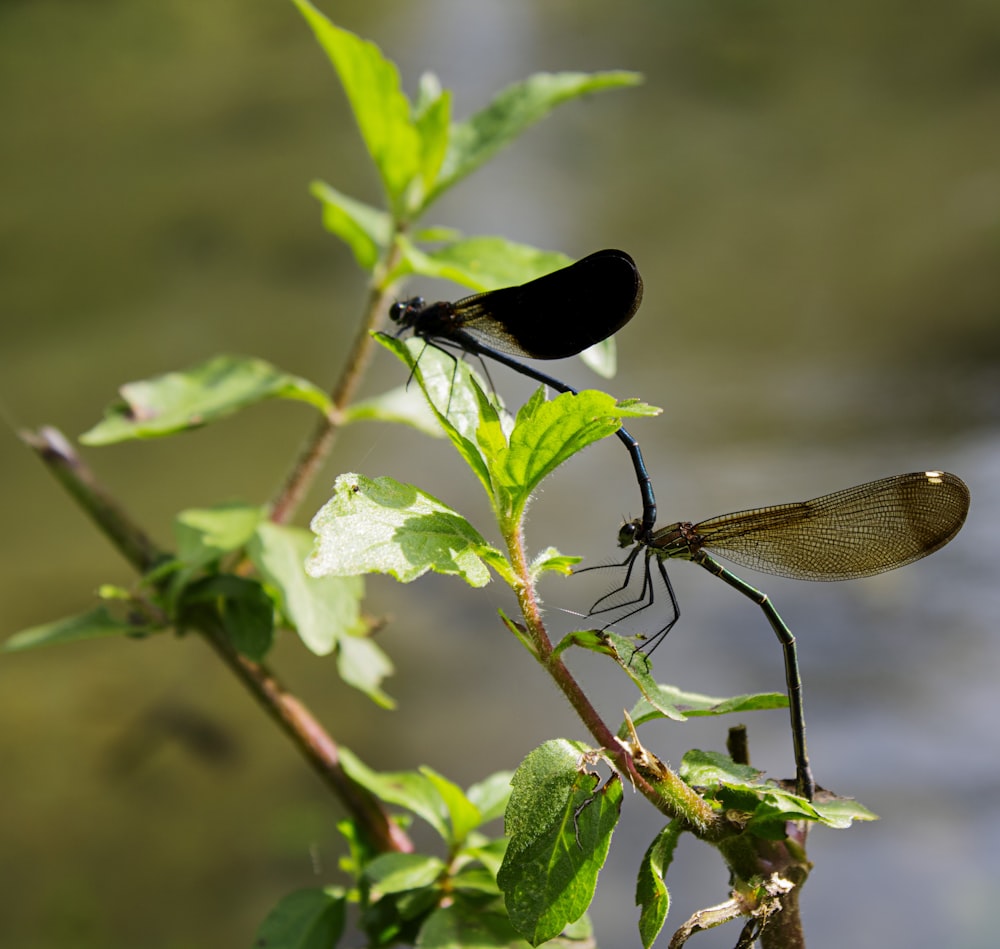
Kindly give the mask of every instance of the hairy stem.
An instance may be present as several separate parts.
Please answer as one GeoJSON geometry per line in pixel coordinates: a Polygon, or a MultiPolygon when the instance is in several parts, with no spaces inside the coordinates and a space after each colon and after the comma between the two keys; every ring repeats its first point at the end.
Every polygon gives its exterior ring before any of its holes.
{"type": "MultiPolygon", "coordinates": [[[[617,738],[594,707],[578,682],[563,662],[560,655],[554,654],[552,643],[545,629],[524,549],[522,531],[518,527],[505,534],[512,565],[519,581],[516,591],[521,612],[525,619],[527,635],[534,647],[538,659],[566,697],[596,742],[613,760],[620,773],[628,776],[633,785],[661,812],[672,819],[679,818],[693,831],[704,837],[710,826],[722,830],[723,823],[701,798],[674,776],[674,784],[683,786],[685,793],[662,794],[647,778],[649,770],[637,767],[632,752],[617,738]]],[[[658,785],[664,787],[662,774],[658,785]]],[[[661,765],[662,772],[668,770],[661,765]]]]}

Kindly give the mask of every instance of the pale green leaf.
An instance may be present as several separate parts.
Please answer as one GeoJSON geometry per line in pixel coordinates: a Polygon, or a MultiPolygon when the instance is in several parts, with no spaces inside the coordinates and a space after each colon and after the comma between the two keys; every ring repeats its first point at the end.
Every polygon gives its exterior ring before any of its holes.
{"type": "Polygon", "coordinates": [[[392,664],[377,644],[367,638],[368,627],[361,615],[361,601],[364,595],[364,580],[359,576],[330,576],[315,578],[306,573],[304,563],[313,548],[313,535],[304,529],[265,522],[247,550],[262,575],[279,593],[282,612],[308,648],[317,655],[326,655],[336,649],[338,671],[343,681],[363,692],[382,707],[391,708],[396,704],[381,688],[382,681],[393,672],[392,664]]]}
{"type": "Polygon", "coordinates": [[[335,25],[306,0],[294,0],[336,69],[366,146],[378,169],[391,204],[400,212],[405,210],[404,200],[407,189],[420,167],[420,149],[419,136],[412,117],[410,103],[402,90],[398,71],[394,63],[386,59],[375,44],[335,25]]]}
{"type": "Polygon", "coordinates": [[[418,195],[411,195],[411,206],[416,214],[426,208],[426,196],[432,192],[447,151],[450,132],[451,110],[451,91],[441,89],[440,84],[433,74],[426,73],[421,77],[420,94],[416,110],[416,125],[420,138],[420,172],[421,190],[418,195]]]}
{"type": "MultiPolygon", "coordinates": [[[[787,708],[789,698],[783,693],[761,693],[722,698],[684,691],[674,686],[657,683],[656,689],[657,700],[687,718],[729,714],[741,714],[751,711],[787,708]]],[[[637,725],[656,718],[663,717],[664,713],[645,698],[640,698],[629,714],[633,724],[637,725]]],[[[628,734],[623,724],[620,736],[624,737],[628,734]]]]}
{"type": "Polygon", "coordinates": [[[330,409],[329,397],[307,380],[282,372],[266,361],[249,357],[221,355],[193,368],[123,385],[120,389],[120,399],[107,408],[103,420],[81,436],[83,444],[102,445],[130,439],[159,437],[198,427],[228,416],[248,406],[270,398],[282,398],[304,401],[325,412],[330,409]]]}
{"type": "Polygon", "coordinates": [[[513,84],[500,92],[487,107],[466,120],[453,126],[448,151],[439,175],[435,192],[440,193],[485,163],[490,157],[563,102],[589,93],[635,85],[641,82],[641,76],[635,72],[613,71],[600,73],[540,73],[513,84]]]}
{"type": "Polygon", "coordinates": [[[573,572],[572,568],[582,560],[580,556],[566,555],[561,555],[557,549],[552,546],[537,554],[529,566],[529,573],[534,579],[546,572],[555,572],[569,577],[573,572]]]}
{"type": "Polygon", "coordinates": [[[21,651],[37,647],[107,637],[150,632],[150,626],[119,619],[112,615],[105,606],[98,606],[88,612],[26,629],[12,635],[3,644],[3,652],[21,651]]]}
{"type": "Polygon", "coordinates": [[[313,535],[305,529],[264,522],[257,527],[256,535],[248,548],[248,553],[261,574],[279,593],[282,612],[298,633],[307,647],[317,655],[326,655],[333,651],[342,637],[358,635],[366,629],[360,611],[360,603],[365,591],[362,577],[345,576],[314,578],[305,573],[304,561],[312,553],[313,535]]]}
{"type": "Polygon", "coordinates": [[[494,483],[507,488],[513,497],[512,517],[518,517],[529,497],[541,481],[561,464],[590,444],[614,433],[621,427],[621,417],[644,414],[648,407],[616,402],[612,396],[595,390],[586,390],[577,394],[564,393],[549,401],[543,399],[543,390],[538,390],[518,413],[507,450],[495,455],[490,467],[494,483]]]}
{"type": "Polygon", "coordinates": [[[429,571],[460,576],[473,586],[482,586],[491,578],[482,556],[490,547],[468,522],[432,496],[387,477],[373,480],[354,473],[338,476],[332,497],[314,517],[311,526],[318,539],[305,569],[312,576],[352,576],[364,573],[388,573],[402,582],[409,582],[429,571]]]}
{"type": "Polygon", "coordinates": [[[386,803],[402,807],[425,820],[446,841],[449,837],[446,809],[438,791],[432,782],[424,775],[414,772],[376,772],[366,765],[347,748],[340,747],[341,762],[348,776],[386,803]]]}
{"type": "Polygon", "coordinates": [[[451,826],[451,838],[448,843],[453,846],[460,846],[468,836],[470,832],[480,825],[482,817],[478,809],[458,786],[427,766],[420,768],[422,774],[434,785],[447,809],[451,826]]]}
{"type": "Polygon", "coordinates": [[[476,433],[480,425],[481,402],[468,365],[449,354],[414,337],[405,341],[377,333],[376,340],[401,360],[425,396],[442,429],[477,477],[492,500],[493,494],[491,475],[485,459],[476,442],[476,433]]]}
{"type": "Polygon", "coordinates": [[[608,337],[580,353],[579,358],[593,371],[603,378],[610,379],[617,374],[617,349],[614,337],[608,337]]]}
{"type": "Polygon", "coordinates": [[[508,801],[511,791],[510,783],[514,773],[506,770],[492,774],[482,781],[469,787],[467,797],[479,810],[482,824],[501,816],[508,801]]]}
{"type": "Polygon", "coordinates": [[[350,248],[359,266],[365,270],[370,270],[375,266],[380,254],[388,245],[391,237],[392,225],[390,216],[385,212],[345,195],[325,182],[315,181],[311,184],[310,191],[322,203],[322,220],[324,228],[343,240],[350,248]]]}
{"type": "Polygon", "coordinates": [[[435,883],[445,870],[445,864],[438,858],[428,855],[412,853],[386,853],[376,857],[366,865],[364,875],[378,894],[397,893],[429,886],[435,883]]]}
{"type": "Polygon", "coordinates": [[[812,820],[837,829],[847,828],[854,820],[877,820],[877,816],[852,799],[840,798],[821,790],[812,803],[777,782],[764,779],[762,773],[748,765],[738,764],[719,752],[692,750],[685,754],[678,772],[684,781],[714,799],[720,807],[732,815],[740,815],[740,822],[745,831],[766,839],[783,839],[787,834],[787,824],[791,821],[812,820]]]}
{"type": "Polygon", "coordinates": [[[407,241],[401,244],[412,272],[424,276],[450,280],[477,292],[521,284],[570,265],[574,260],[563,253],[543,250],[495,236],[479,236],[457,240],[433,251],[422,251],[407,241]]]}
{"type": "Polygon", "coordinates": [[[398,387],[373,398],[353,403],[344,415],[344,422],[356,422],[366,420],[382,421],[408,425],[417,430],[436,438],[444,438],[445,434],[434,413],[417,385],[398,387]]]}
{"type": "Polygon", "coordinates": [[[395,700],[380,688],[380,684],[394,672],[394,667],[385,652],[368,636],[344,636],[339,640],[336,660],[338,673],[344,682],[369,696],[375,703],[384,708],[391,709],[396,707],[395,700]]]}
{"type": "Polygon", "coordinates": [[[189,567],[201,567],[219,560],[224,555],[239,549],[247,544],[264,516],[264,510],[260,507],[232,501],[210,508],[187,509],[178,513],[174,521],[173,530],[177,547],[177,559],[189,567]]]}

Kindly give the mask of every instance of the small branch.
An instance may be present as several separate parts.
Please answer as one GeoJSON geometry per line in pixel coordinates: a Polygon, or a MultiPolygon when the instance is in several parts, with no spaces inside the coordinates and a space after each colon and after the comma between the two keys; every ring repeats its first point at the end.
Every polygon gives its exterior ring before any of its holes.
{"type": "Polygon", "coordinates": [[[744,906],[744,914],[762,919],[762,926],[759,938],[764,949],[800,949],[805,946],[798,896],[812,866],[795,839],[767,840],[747,834],[731,836],[716,844],[736,882],[764,879],[762,886],[752,886],[747,882],[743,882],[741,892],[737,894],[744,906]]]}
{"type": "Polygon", "coordinates": [[[636,771],[646,779],[662,801],[669,803],[673,811],[685,819],[691,831],[706,841],[710,841],[716,836],[731,833],[730,827],[700,795],[657,757],[642,745],[631,717],[626,711],[625,720],[629,733],[629,739],[618,742],[628,752],[636,771]]]}
{"type": "Polygon", "coordinates": [[[734,949],[750,949],[758,937],[766,949],[804,949],[805,944],[800,925],[795,930],[781,927],[780,920],[781,915],[798,918],[798,896],[799,886],[774,872],[759,886],[734,890],[730,899],[716,906],[697,911],[676,931],[669,944],[669,949],[681,949],[694,933],[714,928],[742,917],[748,917],[734,949]]]}
{"type": "Polygon", "coordinates": [[[38,455],[51,473],[97,525],[127,561],[141,573],[146,572],[165,556],[156,546],[152,540],[126,513],[116,500],[102,487],[63,434],[53,427],[43,427],[37,432],[23,430],[18,434],[22,441],[38,455]]]}
{"type": "Polygon", "coordinates": [[[413,845],[403,830],[386,815],[376,798],[348,777],[341,765],[338,746],[303,703],[288,691],[267,668],[242,656],[234,650],[222,632],[204,628],[199,629],[219,657],[242,682],[271,718],[302,751],[308,763],[365,829],[375,847],[382,852],[413,852],[413,845]]]}
{"type": "MultiPolygon", "coordinates": [[[[292,741],[310,765],[364,829],[375,846],[385,851],[412,852],[413,847],[405,833],[391,821],[376,798],[350,778],[342,768],[337,745],[302,702],[289,693],[266,667],[240,656],[212,623],[205,621],[198,626],[198,631],[292,741]]],[[[142,574],[167,557],[105,489],[62,434],[53,428],[44,428],[36,432],[21,432],[21,438],[36,454],[128,562],[142,574]]]]}
{"type": "Polygon", "coordinates": [[[401,254],[394,239],[381,266],[377,267],[370,284],[368,303],[341,377],[331,392],[332,410],[328,415],[320,419],[303,444],[298,456],[272,503],[270,517],[274,523],[287,523],[292,517],[318,474],[323,463],[331,451],[341,426],[344,412],[353,399],[374,353],[374,342],[370,332],[378,329],[387,310],[390,292],[382,286],[384,276],[394,268],[401,254]]]}
{"type": "Polygon", "coordinates": [[[711,929],[729,922],[743,915],[743,908],[736,899],[731,899],[721,904],[696,911],[674,934],[669,943],[669,949],[681,949],[693,934],[711,929]]]}

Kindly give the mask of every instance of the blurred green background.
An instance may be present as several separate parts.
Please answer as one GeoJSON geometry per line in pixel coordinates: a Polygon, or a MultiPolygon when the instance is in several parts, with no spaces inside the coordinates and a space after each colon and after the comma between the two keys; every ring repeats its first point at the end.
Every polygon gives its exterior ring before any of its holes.
{"type": "MultiPolygon", "coordinates": [[[[665,522],[812,496],[896,472],[944,466],[966,478],[974,494],[971,520],[950,548],[902,572],[851,584],[804,584],[757,576],[800,639],[812,758],[818,781],[884,815],[881,823],[812,835],[813,874],[802,896],[809,945],[991,946],[1000,849],[1000,756],[995,732],[1000,488],[1000,5],[980,1],[802,4],[781,0],[387,2],[320,4],[337,23],[375,41],[399,66],[410,93],[426,68],[454,89],[458,116],[480,108],[498,88],[537,70],[639,69],[646,85],[567,105],[440,203],[432,222],[563,250],[574,256],[617,245],[635,256],[647,285],[642,311],[619,336],[620,376],[606,385],[574,361],[553,373],[665,406],[661,419],[637,423],[665,522]]],[[[73,436],[92,425],[121,382],[197,363],[220,351],[253,353],[326,386],[337,376],[365,294],[347,250],[323,232],[307,182],[321,176],[346,193],[377,202],[377,185],[331,68],[290,2],[9,1],[0,5],[0,314],[0,399],[12,427],[54,424],[73,436]]],[[[247,946],[262,915],[289,889],[336,879],[338,810],[287,744],[196,639],[104,642],[0,658],[0,946],[90,949],[247,946]]],[[[582,737],[582,729],[494,617],[513,601],[497,584],[477,593],[446,577],[402,587],[380,577],[369,582],[369,609],[392,618],[380,641],[396,662],[397,713],[375,709],[293,641],[281,642],[273,664],[339,738],[378,768],[428,765],[465,784],[516,762],[545,737],[582,737]]],[[[313,421],[306,406],[281,403],[178,439],[89,451],[86,458],[164,545],[175,509],[234,498],[266,500],[313,421]]],[[[87,608],[100,582],[130,583],[130,574],[8,429],[1,439],[0,635],[87,608]]],[[[782,688],[780,652],[758,611],[683,564],[672,570],[684,616],[656,657],[659,678],[718,695],[782,688]]],[[[626,455],[611,441],[574,460],[532,505],[529,544],[610,561],[619,520],[639,506],[626,455]]],[[[374,424],[348,430],[303,516],[315,509],[340,470],[408,479],[489,528],[474,479],[446,452],[417,434],[374,424]]],[[[638,798],[628,801],[593,912],[602,946],[635,946],[634,870],[659,821],[638,798]]],[[[676,859],[670,924],[725,896],[724,870],[709,850],[685,840],[676,859]]],[[[779,778],[793,770],[785,717],[769,712],[748,720],[754,762],[779,778]]],[[[726,722],[653,726],[643,741],[673,764],[687,747],[722,747],[726,722]]],[[[611,720],[633,701],[629,685],[608,666],[583,656],[575,664],[611,720]]],[[[546,582],[553,633],[560,636],[600,590],[583,580],[546,582]]],[[[381,355],[364,389],[369,395],[401,383],[399,367],[381,355]]],[[[513,405],[530,387],[497,369],[493,379],[513,405]]],[[[413,291],[453,298],[463,291],[422,282],[413,291]]],[[[734,933],[701,936],[702,947],[732,945],[734,933]]]]}

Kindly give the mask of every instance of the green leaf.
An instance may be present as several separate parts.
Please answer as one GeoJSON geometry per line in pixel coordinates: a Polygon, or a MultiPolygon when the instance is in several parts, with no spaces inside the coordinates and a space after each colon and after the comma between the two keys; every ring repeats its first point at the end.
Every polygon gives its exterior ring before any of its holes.
{"type": "Polygon", "coordinates": [[[401,88],[399,73],[394,63],[386,59],[375,44],[335,25],[306,0],[294,0],[336,69],[366,146],[378,169],[391,205],[401,214],[405,209],[405,193],[420,168],[420,145],[418,132],[412,118],[410,104],[401,88]]]}
{"type": "Polygon", "coordinates": [[[313,534],[303,529],[264,522],[259,528],[247,552],[266,581],[277,590],[283,614],[308,648],[317,655],[326,655],[336,649],[338,671],[343,681],[366,694],[383,708],[395,708],[395,701],[379,687],[384,679],[394,672],[392,663],[375,642],[368,638],[368,627],[361,614],[361,604],[364,594],[363,578],[355,576],[310,577],[305,571],[304,562],[313,550],[313,534]]]}
{"type": "Polygon", "coordinates": [[[424,775],[414,772],[389,772],[381,773],[373,771],[348,749],[340,747],[341,760],[347,775],[385,802],[405,808],[423,819],[432,826],[443,840],[448,840],[450,833],[446,820],[446,808],[435,785],[424,775]]]}
{"type": "Polygon", "coordinates": [[[482,823],[482,817],[478,809],[466,796],[460,787],[428,767],[423,767],[419,770],[436,788],[447,809],[451,825],[451,837],[448,843],[453,847],[462,845],[470,833],[482,823]]]}
{"type": "Polygon", "coordinates": [[[573,572],[572,568],[582,560],[580,556],[562,555],[552,546],[539,553],[529,565],[529,574],[534,579],[546,572],[555,572],[569,577],[573,572]]]}
{"type": "Polygon", "coordinates": [[[401,582],[409,582],[429,571],[460,576],[473,587],[484,586],[491,578],[484,557],[490,555],[494,563],[499,556],[464,518],[430,495],[387,477],[371,480],[358,474],[344,474],[337,478],[332,497],[313,518],[311,528],[317,537],[313,553],[305,564],[310,577],[351,576],[363,573],[388,573],[401,582]]]}
{"type": "Polygon", "coordinates": [[[149,379],[125,384],[119,390],[121,398],[106,409],[104,419],[80,437],[82,443],[92,445],[104,445],[131,439],[160,437],[199,427],[229,416],[246,407],[269,398],[282,398],[304,401],[327,413],[332,406],[323,392],[307,380],[284,373],[264,360],[232,355],[221,355],[189,370],[169,373],[149,379]]]}
{"type": "Polygon", "coordinates": [[[262,661],[273,644],[274,624],[274,604],[258,581],[229,574],[220,574],[205,578],[192,584],[183,591],[183,606],[206,603],[213,604],[216,608],[225,633],[236,650],[253,661],[262,661]]]}
{"type": "Polygon", "coordinates": [[[671,822],[654,839],[644,855],[637,877],[635,901],[640,908],[639,930],[644,949],[649,949],[659,934],[669,910],[669,894],[665,882],[665,876],[672,859],[681,831],[680,822],[671,822]]]}
{"type": "Polygon", "coordinates": [[[608,394],[594,390],[586,390],[578,394],[564,393],[551,400],[544,400],[544,390],[540,388],[518,413],[507,450],[499,453],[490,466],[495,483],[509,489],[513,502],[511,517],[519,518],[530,495],[542,480],[564,462],[590,444],[614,433],[621,427],[621,417],[639,414],[634,405],[626,407],[608,394]]]}
{"type": "MultiPolygon", "coordinates": [[[[499,892],[495,877],[495,871],[491,872],[486,866],[467,864],[452,874],[450,880],[451,888],[456,891],[464,890],[470,892],[498,896],[499,892]]],[[[462,855],[476,856],[467,851],[463,850],[462,855]]]]}
{"type": "Polygon", "coordinates": [[[247,552],[262,575],[280,594],[280,607],[309,649],[317,655],[326,655],[333,651],[343,637],[362,635],[367,627],[361,617],[360,604],[364,591],[363,578],[351,576],[314,578],[305,573],[304,561],[312,552],[313,538],[310,532],[300,528],[263,522],[257,528],[255,536],[247,552]]]}
{"type": "Polygon", "coordinates": [[[554,649],[554,655],[559,655],[567,649],[574,646],[586,649],[600,654],[609,655],[617,659],[617,653],[615,649],[609,642],[609,634],[600,630],[581,630],[570,632],[563,637],[554,649]]]}
{"type": "Polygon", "coordinates": [[[455,241],[461,238],[461,230],[440,225],[432,225],[427,227],[419,227],[412,231],[410,235],[413,240],[430,243],[455,241]]]}
{"type": "Polygon", "coordinates": [[[518,285],[565,267],[572,263],[573,259],[563,253],[543,250],[495,236],[478,236],[457,240],[431,252],[422,251],[409,242],[401,242],[402,249],[413,273],[429,277],[450,280],[477,292],[518,285]]]}
{"type": "Polygon", "coordinates": [[[603,864],[620,811],[622,787],[616,774],[601,786],[599,776],[584,770],[581,744],[562,740],[546,742],[528,756],[514,775],[513,790],[506,816],[509,845],[497,878],[513,925],[533,946],[552,938],[584,914],[593,897],[598,873],[603,864]]]}
{"type": "Polygon", "coordinates": [[[580,353],[579,358],[593,371],[604,378],[611,379],[617,374],[617,349],[614,337],[609,337],[580,353]]]}
{"type": "Polygon", "coordinates": [[[635,85],[642,81],[638,73],[617,71],[591,74],[577,73],[536,74],[501,91],[488,106],[465,121],[453,126],[448,149],[432,199],[479,167],[500,149],[508,144],[528,127],[542,118],[561,103],[588,93],[635,85]]]}
{"type": "Polygon", "coordinates": [[[391,709],[396,707],[395,701],[379,687],[382,681],[394,673],[394,667],[386,654],[370,637],[344,636],[339,640],[337,654],[337,667],[340,678],[347,684],[363,692],[381,707],[391,709]]]}
{"type": "Polygon", "coordinates": [[[482,781],[469,787],[467,794],[468,799],[475,805],[480,813],[480,819],[483,824],[502,816],[510,797],[513,772],[504,771],[495,773],[482,781]]]}
{"type": "Polygon", "coordinates": [[[377,262],[380,254],[389,244],[392,232],[392,223],[390,215],[383,211],[345,195],[325,182],[315,180],[310,187],[310,193],[322,203],[322,220],[324,228],[341,239],[348,245],[362,270],[371,271],[377,262]]]}
{"type": "Polygon", "coordinates": [[[344,414],[344,422],[356,422],[366,420],[382,421],[409,425],[417,430],[436,438],[444,438],[445,434],[418,386],[406,387],[401,386],[373,398],[353,403],[344,414]]]}
{"type": "Polygon", "coordinates": [[[545,742],[533,750],[522,762],[511,779],[511,796],[505,816],[506,832],[511,841],[518,840],[521,848],[530,844],[535,836],[547,833],[548,827],[558,821],[563,810],[567,791],[577,783],[579,768],[593,750],[581,742],[564,739],[553,739],[545,742]]]}
{"type": "Polygon", "coordinates": [[[854,820],[868,821],[879,820],[878,816],[856,801],[849,798],[835,798],[830,800],[822,800],[814,803],[814,807],[824,824],[835,829],[846,829],[854,820]]]}
{"type": "Polygon", "coordinates": [[[564,461],[594,441],[616,432],[623,416],[646,416],[661,411],[631,398],[621,403],[606,393],[589,390],[577,394],[565,393],[548,402],[541,387],[521,409],[511,429],[508,419],[491,402],[465,364],[433,347],[412,339],[405,343],[381,334],[377,340],[402,360],[420,385],[446,434],[483,485],[504,530],[519,519],[531,494],[542,480],[564,461]]]}
{"type": "Polygon", "coordinates": [[[787,835],[785,827],[789,821],[812,820],[837,829],[847,828],[855,820],[877,820],[877,816],[855,801],[821,792],[812,803],[772,781],[764,780],[761,772],[747,765],[738,764],[722,753],[691,750],[684,755],[678,772],[684,781],[693,787],[707,790],[734,821],[742,813],[741,822],[747,832],[768,839],[782,839],[787,835]]]}
{"type": "MultiPolygon", "coordinates": [[[[676,721],[684,721],[687,717],[684,710],[678,707],[674,701],[678,694],[684,694],[670,686],[662,686],[652,677],[652,663],[648,656],[640,651],[633,641],[610,631],[597,631],[598,642],[604,641],[605,647],[610,647],[610,653],[638,688],[645,702],[643,713],[647,719],[658,715],[676,721]]],[[[583,644],[597,651],[609,651],[599,646],[591,646],[585,642],[583,644]]],[[[628,733],[625,725],[619,736],[625,737],[628,733]]]]}
{"type": "Polygon", "coordinates": [[[446,867],[442,860],[432,856],[412,853],[388,853],[379,856],[366,865],[364,873],[379,894],[394,893],[417,889],[433,885],[442,875],[446,867]]]}
{"type": "Polygon", "coordinates": [[[762,785],[762,772],[749,765],[735,763],[731,758],[720,753],[691,750],[683,756],[682,763],[678,773],[683,780],[693,787],[713,788],[723,784],[744,788],[754,788],[762,785]]]}
{"type": "Polygon", "coordinates": [[[21,651],[37,647],[114,636],[140,634],[150,632],[154,628],[145,624],[118,619],[104,606],[99,606],[87,612],[23,630],[10,636],[3,644],[2,649],[6,652],[21,651]]]}
{"type": "Polygon", "coordinates": [[[594,939],[592,923],[588,915],[584,914],[576,921],[566,927],[559,937],[549,941],[546,945],[546,949],[571,949],[575,946],[585,949],[596,949],[596,940],[594,939]]]}
{"type": "Polygon", "coordinates": [[[518,937],[509,919],[501,912],[484,911],[477,902],[456,898],[453,904],[436,909],[423,924],[416,945],[419,949],[500,949],[526,949],[528,944],[518,937]]]}
{"type": "Polygon", "coordinates": [[[343,932],[346,914],[346,900],[340,892],[332,888],[298,890],[285,896],[271,911],[257,931],[254,946],[270,949],[333,949],[338,943],[343,932]]]}
{"type": "Polygon", "coordinates": [[[426,196],[430,194],[434,186],[447,151],[450,134],[451,106],[451,91],[441,89],[439,80],[432,73],[425,73],[421,78],[420,93],[416,110],[416,125],[420,140],[420,179],[422,187],[419,194],[411,195],[411,204],[416,215],[426,207],[426,196]]]}
{"type": "MultiPolygon", "coordinates": [[[[454,356],[415,338],[404,341],[382,334],[376,334],[376,340],[400,359],[419,386],[442,429],[480,481],[489,497],[493,499],[493,486],[486,460],[476,442],[476,433],[480,426],[480,414],[483,403],[480,397],[481,388],[473,384],[473,375],[467,364],[456,360],[454,356]]],[[[499,413],[494,409],[493,414],[499,419],[499,413]]]]}
{"type": "MultiPolygon", "coordinates": [[[[749,694],[726,698],[722,698],[684,691],[674,686],[657,683],[657,699],[686,718],[702,716],[712,716],[788,707],[788,697],[782,693],[771,693],[749,694]]],[[[663,717],[663,713],[645,698],[640,698],[629,714],[635,726],[656,718],[663,717]]],[[[620,737],[627,736],[627,729],[619,733],[620,737]]]]}
{"type": "Polygon", "coordinates": [[[240,549],[246,545],[264,516],[262,507],[233,502],[209,508],[188,509],[178,513],[174,521],[173,530],[177,547],[177,559],[189,568],[199,568],[218,561],[226,554],[240,549]]]}
{"type": "Polygon", "coordinates": [[[493,892],[499,892],[495,880],[507,848],[508,841],[504,836],[479,846],[467,846],[462,850],[462,854],[479,862],[493,876],[493,892]]]}

